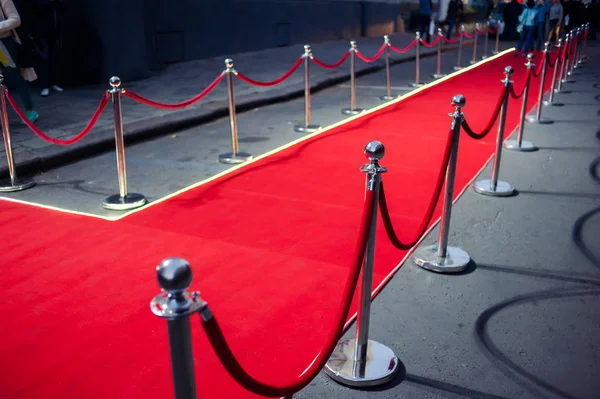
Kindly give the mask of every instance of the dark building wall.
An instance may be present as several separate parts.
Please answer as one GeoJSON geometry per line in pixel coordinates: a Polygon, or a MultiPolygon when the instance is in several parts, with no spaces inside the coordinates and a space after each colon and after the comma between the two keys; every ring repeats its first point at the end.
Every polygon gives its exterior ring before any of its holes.
{"type": "Polygon", "coordinates": [[[124,0],[71,0],[64,11],[65,33],[70,38],[65,44],[65,52],[71,51],[71,58],[81,66],[73,67],[67,83],[75,84],[105,82],[111,75],[118,75],[124,80],[140,79],[171,63],[218,56],[227,56],[237,53],[296,44],[315,43],[329,40],[359,38],[363,34],[367,36],[378,36],[397,31],[400,14],[400,4],[372,2],[329,0],[124,0]]]}

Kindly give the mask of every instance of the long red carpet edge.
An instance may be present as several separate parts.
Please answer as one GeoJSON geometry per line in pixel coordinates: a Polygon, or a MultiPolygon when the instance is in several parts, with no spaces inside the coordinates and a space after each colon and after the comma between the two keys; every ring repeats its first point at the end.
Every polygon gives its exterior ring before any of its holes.
{"type": "MultiPolygon", "coordinates": [[[[0,203],[2,269],[3,317],[0,338],[0,397],[8,399],[156,398],[173,397],[166,323],[151,314],[148,301],[159,293],[154,268],[164,257],[181,256],[190,261],[194,274],[192,289],[200,291],[218,317],[235,353],[251,372],[269,382],[290,381],[302,373],[318,351],[330,329],[332,314],[337,310],[357,235],[365,178],[358,168],[365,160],[361,150],[369,140],[381,140],[388,150],[382,162],[390,171],[383,176],[393,222],[402,239],[411,239],[432,194],[450,124],[451,97],[460,92],[468,99],[464,112],[475,131],[484,126],[502,88],[503,68],[509,64],[515,68],[514,80],[518,90],[525,76],[524,60],[507,55],[447,80],[409,98],[335,128],[114,223],[6,201],[0,203]]],[[[192,327],[199,398],[253,398],[227,375],[210,348],[196,316],[192,327]]],[[[494,152],[495,131],[479,142],[462,134],[455,192],[460,192],[494,152]]],[[[376,251],[374,287],[381,283],[407,254],[391,246],[379,221],[376,251]]],[[[517,125],[520,101],[511,100],[507,123],[508,132],[517,125]]],[[[528,108],[534,105],[540,79],[533,80],[528,108]]]]}

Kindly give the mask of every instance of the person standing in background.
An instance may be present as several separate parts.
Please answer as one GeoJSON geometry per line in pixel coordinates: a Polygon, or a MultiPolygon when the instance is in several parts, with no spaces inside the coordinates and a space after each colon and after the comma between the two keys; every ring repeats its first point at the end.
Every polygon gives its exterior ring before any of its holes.
{"type": "Polygon", "coordinates": [[[455,26],[458,24],[459,20],[460,7],[462,6],[462,0],[450,0],[448,4],[448,8],[446,17],[447,19],[447,27],[446,37],[449,41],[452,37],[455,26]]]}
{"type": "Polygon", "coordinates": [[[419,10],[419,24],[418,31],[422,39],[426,42],[430,42],[429,25],[431,21],[432,11],[432,5],[431,0],[419,0],[420,7],[419,10]]]}
{"type": "Polygon", "coordinates": [[[552,4],[549,9],[548,16],[549,14],[549,29],[548,42],[557,41],[560,37],[560,32],[563,19],[563,8],[559,0],[552,0],[552,4]]]}
{"type": "Polygon", "coordinates": [[[2,72],[5,78],[4,83],[9,89],[16,90],[21,98],[25,110],[25,114],[28,120],[33,123],[39,118],[39,114],[34,110],[34,104],[32,99],[27,81],[31,81],[36,79],[35,71],[28,65],[20,65],[21,61],[18,56],[18,46],[22,45],[16,30],[21,24],[21,18],[12,0],[0,0],[0,40],[2,45],[0,47],[0,53],[2,61],[2,72]]]}
{"type": "Polygon", "coordinates": [[[505,27],[503,32],[501,35],[502,40],[515,40],[517,36],[517,27],[519,23],[519,17],[523,9],[520,3],[516,0],[509,0],[503,10],[503,19],[505,23],[505,27]]]}
{"type": "Polygon", "coordinates": [[[58,83],[58,73],[57,62],[60,56],[61,44],[61,39],[60,20],[61,10],[64,4],[64,0],[29,0],[34,2],[34,6],[32,9],[32,21],[28,25],[28,29],[43,55],[38,68],[41,88],[41,95],[45,97],[49,95],[51,90],[57,92],[62,92],[63,90],[58,83]]]}
{"type": "Polygon", "coordinates": [[[526,6],[519,17],[519,21],[522,26],[521,36],[517,45],[517,50],[514,55],[516,57],[523,51],[524,58],[533,48],[534,35],[536,26],[537,9],[535,9],[535,0],[527,0],[526,6]]]}
{"type": "Polygon", "coordinates": [[[546,24],[546,18],[550,4],[542,0],[537,0],[537,3],[535,7],[537,11],[536,18],[536,32],[537,38],[535,48],[536,51],[541,51],[543,46],[544,40],[546,36],[545,32],[546,24]]]}

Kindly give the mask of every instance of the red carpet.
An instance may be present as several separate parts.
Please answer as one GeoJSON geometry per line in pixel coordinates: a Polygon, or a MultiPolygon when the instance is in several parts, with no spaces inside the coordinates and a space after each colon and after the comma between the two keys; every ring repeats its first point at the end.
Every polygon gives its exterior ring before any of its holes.
{"type": "MultiPolygon", "coordinates": [[[[173,398],[166,323],[151,314],[148,301],[159,292],[154,267],[165,257],[180,256],[190,261],[195,275],[192,289],[199,290],[219,319],[235,353],[252,373],[270,382],[294,379],[305,369],[319,349],[330,327],[330,317],[338,306],[357,235],[365,178],[358,168],[365,160],[361,150],[369,140],[381,140],[388,150],[382,164],[390,168],[384,178],[392,218],[401,238],[409,239],[417,227],[430,198],[450,123],[451,97],[459,92],[466,96],[465,114],[475,131],[484,126],[500,92],[503,66],[514,65],[517,90],[525,73],[523,60],[505,56],[430,88],[402,102],[350,122],[115,223],[5,201],[1,201],[3,272],[0,286],[4,300],[0,354],[4,367],[0,376],[1,398],[11,399],[173,398]]],[[[227,376],[208,344],[197,318],[192,321],[199,398],[253,398],[227,376]]],[[[461,136],[456,193],[466,185],[493,153],[495,132],[480,142],[461,136]]],[[[374,287],[381,283],[406,255],[391,246],[379,222],[374,287]]],[[[507,128],[516,127],[520,102],[511,100],[507,128]]],[[[536,102],[538,82],[533,82],[529,108],[536,102]]]]}

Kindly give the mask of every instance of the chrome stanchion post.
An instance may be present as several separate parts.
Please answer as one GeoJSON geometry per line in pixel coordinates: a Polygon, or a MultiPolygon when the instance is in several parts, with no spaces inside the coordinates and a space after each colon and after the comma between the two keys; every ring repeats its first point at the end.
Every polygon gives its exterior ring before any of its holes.
{"type": "Polygon", "coordinates": [[[500,29],[500,25],[501,21],[500,20],[496,20],[496,24],[495,43],[495,50],[491,52],[495,55],[499,53],[499,47],[500,29]]]}
{"type": "MultiPolygon", "coordinates": [[[[565,59],[565,64],[564,74],[562,78],[562,83],[569,83],[568,76],[569,78],[570,72],[570,67],[572,56],[571,54],[574,43],[574,35],[571,31],[567,36],[565,59]]],[[[562,90],[562,85],[561,88],[562,90]]]]}
{"type": "Polygon", "coordinates": [[[489,21],[485,23],[484,46],[483,54],[481,58],[482,60],[488,58],[487,54],[488,48],[488,43],[489,29],[490,25],[489,21]]]}
{"type": "Polygon", "coordinates": [[[186,260],[179,258],[168,258],[163,260],[157,268],[157,278],[163,293],[153,298],[150,304],[150,309],[154,315],[167,320],[168,335],[175,395],[175,399],[196,399],[196,393],[193,352],[190,325],[190,316],[198,311],[204,319],[207,315],[202,312],[210,312],[200,297],[198,292],[188,293],[187,290],[192,281],[192,271],[186,260]]]}
{"type": "Polygon", "coordinates": [[[236,110],[234,92],[234,83],[233,79],[237,72],[234,68],[233,60],[228,58],[225,61],[226,68],[224,72],[227,77],[227,82],[228,102],[229,110],[230,128],[232,139],[232,152],[220,154],[218,159],[220,163],[229,164],[239,164],[250,160],[254,157],[248,153],[239,151],[238,136],[236,110]]]}
{"type": "Polygon", "coordinates": [[[548,124],[554,123],[548,118],[542,116],[542,109],[545,87],[545,83],[547,66],[549,61],[549,57],[548,46],[551,44],[547,41],[544,45],[542,60],[541,62],[543,63],[542,68],[540,80],[540,86],[538,96],[536,112],[535,116],[528,116],[527,121],[531,123],[548,124]]]}
{"type": "Polygon", "coordinates": [[[442,47],[443,37],[442,29],[438,28],[437,32],[438,36],[437,55],[437,68],[436,73],[433,74],[432,77],[437,79],[447,75],[441,73],[441,51],[442,47]]]}
{"type": "Polygon", "coordinates": [[[534,144],[528,141],[523,141],[523,137],[527,107],[528,97],[532,74],[533,69],[535,68],[535,64],[532,63],[533,58],[533,54],[529,53],[527,56],[527,63],[525,64],[528,70],[528,78],[525,84],[520,113],[520,122],[518,127],[517,138],[516,140],[508,140],[504,142],[504,148],[517,151],[534,151],[538,149],[534,144]]]}
{"type": "Polygon", "coordinates": [[[386,46],[385,58],[386,68],[386,95],[381,96],[380,99],[386,101],[391,100],[397,97],[392,95],[391,82],[391,70],[390,65],[391,51],[390,47],[391,45],[390,40],[388,35],[384,35],[384,43],[386,46]]]}
{"type": "Polygon", "coordinates": [[[2,127],[3,137],[7,160],[7,164],[9,173],[9,179],[4,179],[0,180],[0,192],[8,192],[21,191],[34,186],[35,182],[31,180],[20,181],[17,176],[12,150],[12,145],[7,111],[6,96],[7,87],[3,84],[4,78],[2,74],[0,74],[0,120],[2,127]]]}
{"type": "Polygon", "coordinates": [[[420,48],[421,40],[420,33],[416,31],[415,41],[416,39],[416,71],[415,82],[410,84],[411,87],[421,87],[423,84],[420,79],[420,48]]]}
{"type": "Polygon", "coordinates": [[[461,67],[463,43],[465,31],[465,26],[461,25],[460,29],[459,38],[459,46],[458,53],[457,64],[453,69],[456,71],[463,69],[462,65],[461,67]]]}
{"type": "Polygon", "coordinates": [[[514,194],[515,190],[513,186],[506,182],[498,180],[505,126],[506,122],[507,110],[510,94],[510,88],[513,82],[510,80],[511,76],[514,72],[514,70],[510,65],[504,68],[505,78],[503,81],[505,88],[505,96],[501,110],[496,143],[496,149],[492,169],[492,175],[491,179],[484,179],[476,181],[473,185],[473,189],[478,193],[491,196],[509,196],[514,194]]]}
{"type": "Polygon", "coordinates": [[[136,208],[144,205],[147,201],[145,197],[141,194],[128,192],[126,170],[124,143],[124,136],[122,118],[122,112],[121,97],[122,91],[120,78],[113,76],[109,82],[111,87],[110,92],[112,98],[115,136],[117,168],[118,174],[119,193],[110,196],[105,199],[102,205],[105,209],[112,210],[126,210],[136,208]]]}
{"type": "Polygon", "coordinates": [[[590,27],[589,26],[589,22],[585,24],[584,33],[583,44],[582,49],[581,58],[580,62],[582,63],[589,58],[586,54],[587,53],[588,39],[589,31],[590,27]]]}
{"type": "Polygon", "coordinates": [[[576,47],[575,47],[573,60],[572,69],[573,71],[578,68],[579,68],[579,59],[582,41],[582,34],[583,30],[581,26],[576,29],[576,47]]]}
{"type": "Polygon", "coordinates": [[[464,117],[461,111],[466,102],[465,97],[459,94],[453,97],[452,103],[455,108],[454,113],[450,114],[452,121],[451,127],[452,131],[452,145],[450,157],[447,167],[446,174],[444,198],[442,214],[437,245],[432,245],[418,248],[413,257],[413,261],[419,266],[425,269],[443,273],[454,273],[464,271],[467,267],[470,261],[469,255],[463,250],[456,247],[448,246],[448,238],[451,216],[456,168],[457,162],[459,141],[461,130],[461,123],[464,117]]]}
{"type": "Polygon", "coordinates": [[[305,120],[303,125],[297,125],[293,128],[296,132],[305,133],[313,133],[322,128],[320,125],[315,125],[311,124],[311,98],[310,75],[310,64],[313,57],[311,47],[310,45],[304,45],[304,53],[302,57],[304,61],[305,101],[305,120]]]}
{"type": "Polygon", "coordinates": [[[557,43],[558,53],[558,58],[556,59],[554,67],[550,92],[548,100],[544,101],[543,104],[547,106],[562,106],[565,104],[555,102],[554,99],[555,93],[559,90],[556,88],[558,72],[560,68],[560,62],[562,47],[562,40],[563,39],[559,38],[557,43]]]}
{"type": "Polygon", "coordinates": [[[362,269],[362,279],[359,294],[359,307],[357,317],[355,338],[341,339],[337,345],[325,367],[325,373],[338,383],[350,386],[362,387],[382,385],[393,379],[398,370],[399,361],[392,350],[379,342],[368,339],[370,317],[371,297],[376,237],[376,224],[381,174],[388,170],[379,164],[385,153],[383,143],[376,141],[371,141],[365,147],[365,154],[370,162],[362,166],[360,170],[367,174],[366,190],[374,192],[375,199],[373,207],[371,225],[364,263],[362,269]]]}
{"type": "Polygon", "coordinates": [[[357,108],[356,103],[356,56],[357,46],[355,41],[350,41],[350,50],[349,48],[350,56],[350,63],[351,75],[350,73],[351,81],[351,104],[349,108],[342,109],[342,113],[346,115],[356,115],[363,112],[365,109],[357,108]]]}
{"type": "Polygon", "coordinates": [[[568,72],[568,76],[574,75],[575,74],[575,70],[577,67],[577,57],[579,45],[580,31],[579,27],[578,27],[574,29],[574,30],[572,38],[572,47],[573,45],[569,66],[568,72]]]}
{"type": "Polygon", "coordinates": [[[565,39],[563,43],[563,52],[562,52],[560,68],[558,80],[558,86],[556,90],[557,93],[561,92],[565,93],[562,90],[562,86],[564,82],[564,78],[566,71],[566,66],[569,48],[569,34],[565,34],[565,39]]]}
{"type": "Polygon", "coordinates": [[[474,34],[473,54],[473,58],[472,59],[469,63],[472,65],[476,63],[477,61],[477,54],[478,36],[479,34],[478,33],[480,29],[480,24],[478,23],[476,23],[474,34]]]}

